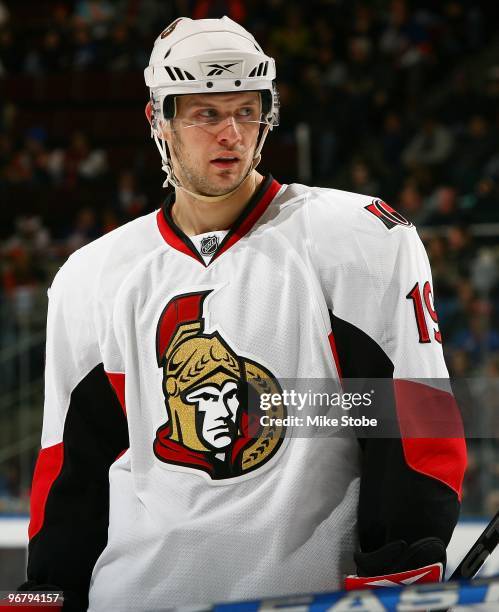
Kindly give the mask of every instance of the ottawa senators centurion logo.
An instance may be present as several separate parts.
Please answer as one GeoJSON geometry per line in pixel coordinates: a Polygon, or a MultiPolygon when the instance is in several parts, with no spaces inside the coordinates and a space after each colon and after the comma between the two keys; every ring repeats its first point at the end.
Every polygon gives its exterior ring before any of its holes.
{"type": "MultiPolygon", "coordinates": [[[[157,328],[156,341],[157,363],[163,370],[163,388],[168,421],[158,429],[154,443],[154,452],[157,458],[164,462],[204,471],[215,481],[242,475],[261,467],[276,453],[283,440],[285,427],[276,426],[261,426],[259,416],[258,404],[261,393],[282,393],[279,383],[271,373],[261,365],[237,354],[217,331],[210,334],[204,333],[203,302],[211,290],[177,296],[170,301],[162,312],[157,328]]],[[[281,404],[274,407],[272,417],[285,418],[285,406],[281,404]]]]}

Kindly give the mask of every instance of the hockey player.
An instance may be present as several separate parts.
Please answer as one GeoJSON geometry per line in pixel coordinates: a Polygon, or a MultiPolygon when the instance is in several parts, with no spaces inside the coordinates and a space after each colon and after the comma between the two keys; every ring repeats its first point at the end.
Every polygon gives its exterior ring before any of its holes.
{"type": "Polygon", "coordinates": [[[145,77],[152,98],[147,113],[172,191],[161,209],[125,225],[75,252],[56,275],[49,294],[45,406],[42,445],[33,480],[27,589],[63,589],[67,609],[99,611],[147,611],[256,597],[340,589],[350,573],[349,585],[403,583],[441,578],[447,546],[458,516],[465,457],[464,441],[459,437],[435,439],[411,437],[357,440],[353,437],[291,437],[277,417],[285,417],[287,406],[278,403],[272,408],[273,424],[258,426],[249,410],[260,394],[279,395],[285,379],[387,378],[393,381],[393,412],[417,420],[421,397],[445,409],[452,403],[449,393],[420,379],[447,378],[436,314],[433,309],[430,267],[415,228],[380,199],[334,190],[282,184],[256,171],[262,145],[279,118],[274,64],[248,32],[226,17],[213,20],[176,19],[157,39],[145,77]]]}

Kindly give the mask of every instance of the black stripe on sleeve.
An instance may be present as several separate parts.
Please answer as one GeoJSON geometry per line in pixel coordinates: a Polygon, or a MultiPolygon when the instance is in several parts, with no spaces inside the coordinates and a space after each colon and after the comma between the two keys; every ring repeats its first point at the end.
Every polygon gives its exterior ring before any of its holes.
{"type": "MultiPolygon", "coordinates": [[[[358,513],[358,529],[360,545],[363,552],[371,552],[392,541],[399,539],[406,540],[409,544],[422,538],[432,536],[440,538],[447,546],[458,518],[460,505],[456,493],[440,481],[416,472],[407,465],[404,457],[402,441],[396,438],[370,439],[359,440],[362,449],[360,494],[358,513]]],[[[355,326],[337,317],[330,310],[330,320],[344,380],[351,378],[393,378],[394,365],[380,346],[367,334],[355,326]]],[[[383,399],[388,403],[387,413],[395,417],[396,411],[394,394],[383,399]]]]}
{"type": "Polygon", "coordinates": [[[85,376],[72,392],[63,434],[64,452],[63,466],[48,495],[43,526],[30,542],[28,552],[28,581],[33,584],[50,584],[76,594],[81,603],[72,609],[78,609],[80,605],[86,610],[91,573],[98,557],[106,545],[109,516],[109,484],[108,473],[111,465],[129,444],[126,417],[105,373],[103,365],[99,364],[85,376]]]}

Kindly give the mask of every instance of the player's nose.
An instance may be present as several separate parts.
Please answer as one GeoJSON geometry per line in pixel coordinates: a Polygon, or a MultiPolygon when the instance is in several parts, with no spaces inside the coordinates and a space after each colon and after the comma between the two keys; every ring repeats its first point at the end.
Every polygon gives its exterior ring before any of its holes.
{"type": "Polygon", "coordinates": [[[242,139],[241,130],[233,116],[230,116],[224,123],[222,127],[219,131],[217,135],[217,141],[221,144],[228,146],[231,146],[237,143],[242,139]]]}

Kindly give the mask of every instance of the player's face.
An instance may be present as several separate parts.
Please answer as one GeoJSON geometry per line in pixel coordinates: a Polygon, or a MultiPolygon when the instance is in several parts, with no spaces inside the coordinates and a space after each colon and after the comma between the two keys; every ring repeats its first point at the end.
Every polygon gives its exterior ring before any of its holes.
{"type": "Polygon", "coordinates": [[[220,195],[235,189],[245,178],[252,163],[260,126],[261,106],[260,94],[256,92],[240,92],[242,93],[204,94],[178,96],[176,100],[176,115],[170,130],[166,132],[176,175],[184,186],[192,191],[206,195],[220,195]]]}
{"type": "Polygon", "coordinates": [[[237,383],[228,380],[220,389],[213,385],[207,385],[190,393],[185,397],[188,403],[196,405],[198,426],[198,435],[206,445],[215,450],[222,450],[233,442],[237,432],[237,428],[235,424],[239,401],[237,394],[237,383]]]}

